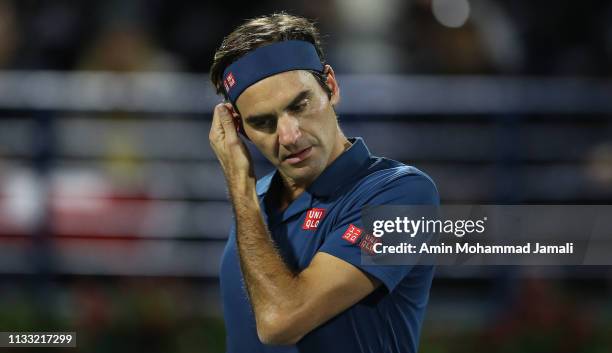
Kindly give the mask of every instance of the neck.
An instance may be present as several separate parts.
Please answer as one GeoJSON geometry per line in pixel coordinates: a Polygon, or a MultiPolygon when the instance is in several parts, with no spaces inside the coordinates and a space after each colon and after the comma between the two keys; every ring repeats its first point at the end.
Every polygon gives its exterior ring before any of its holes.
{"type": "Polygon", "coordinates": [[[306,189],[311,183],[305,184],[299,184],[292,180],[283,177],[282,180],[283,187],[281,193],[280,205],[282,209],[286,208],[290,203],[299,197],[306,189]]]}

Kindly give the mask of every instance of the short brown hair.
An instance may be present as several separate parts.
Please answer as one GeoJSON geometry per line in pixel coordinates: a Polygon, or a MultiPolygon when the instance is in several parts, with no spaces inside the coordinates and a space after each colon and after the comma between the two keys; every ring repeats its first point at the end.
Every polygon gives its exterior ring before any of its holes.
{"type": "MultiPolygon", "coordinates": [[[[324,54],[321,45],[320,35],[318,30],[313,22],[305,18],[282,12],[254,18],[247,21],[225,37],[220,47],[215,53],[213,63],[210,69],[210,78],[217,92],[225,94],[222,83],[224,70],[230,65],[238,59],[253,50],[264,45],[287,40],[301,40],[309,42],[313,44],[323,65],[325,65],[324,54]]],[[[314,75],[321,81],[320,75],[314,75]]]]}

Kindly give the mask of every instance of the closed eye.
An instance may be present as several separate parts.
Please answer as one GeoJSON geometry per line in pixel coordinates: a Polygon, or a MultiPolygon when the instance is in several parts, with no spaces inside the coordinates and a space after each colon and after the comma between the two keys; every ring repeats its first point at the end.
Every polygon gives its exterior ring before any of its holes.
{"type": "Polygon", "coordinates": [[[293,112],[298,113],[304,111],[307,107],[309,103],[309,99],[304,99],[300,101],[300,102],[289,107],[289,110],[293,112]]]}
{"type": "Polygon", "coordinates": [[[276,119],[274,118],[253,118],[248,120],[248,124],[255,129],[265,131],[271,130],[275,130],[276,128],[276,119]]]}

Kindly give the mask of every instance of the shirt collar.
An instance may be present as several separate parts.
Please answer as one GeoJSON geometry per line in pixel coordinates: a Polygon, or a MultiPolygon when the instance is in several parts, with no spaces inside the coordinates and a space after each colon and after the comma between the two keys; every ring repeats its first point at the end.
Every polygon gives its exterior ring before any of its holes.
{"type": "MultiPolygon", "coordinates": [[[[332,162],[317,178],[307,189],[308,192],[318,197],[326,197],[330,196],[347,181],[355,175],[355,171],[359,169],[370,157],[370,153],[365,143],[362,138],[358,137],[348,139],[353,144],[332,162]]],[[[259,180],[256,189],[258,196],[262,196],[267,193],[274,178],[278,171],[274,171],[259,180]]]]}
{"type": "Polygon", "coordinates": [[[370,153],[362,138],[358,137],[348,139],[353,144],[332,162],[306,190],[317,197],[327,197],[333,195],[333,193],[356,175],[356,171],[369,159],[370,153]]]}
{"type": "Polygon", "coordinates": [[[256,192],[258,196],[262,196],[266,194],[270,187],[273,179],[276,174],[277,174],[277,170],[273,170],[275,171],[271,172],[257,181],[256,188],[256,192]]]}

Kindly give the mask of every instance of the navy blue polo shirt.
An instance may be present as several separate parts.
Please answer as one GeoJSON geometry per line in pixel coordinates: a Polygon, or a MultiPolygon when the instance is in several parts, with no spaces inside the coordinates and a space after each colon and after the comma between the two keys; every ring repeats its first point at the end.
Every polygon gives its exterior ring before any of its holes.
{"type": "Polygon", "coordinates": [[[236,242],[235,226],[231,231],[221,262],[220,279],[227,339],[227,353],[289,352],[313,353],[362,352],[382,353],[387,352],[416,352],[434,270],[432,266],[397,266],[361,265],[360,238],[355,239],[352,227],[364,229],[360,216],[361,208],[366,205],[380,205],[439,204],[438,192],[433,182],[427,175],[415,168],[389,159],[372,156],[361,138],[351,139],[352,146],[338,157],[307,189],[282,212],[266,207],[267,199],[280,181],[278,172],[274,172],[260,179],[257,184],[257,192],[267,226],[286,264],[294,270],[301,271],[307,267],[317,252],[326,252],[353,265],[383,282],[379,288],[362,300],[304,336],[296,345],[286,346],[263,345],[258,338],[254,316],[242,278],[236,242]]]}

